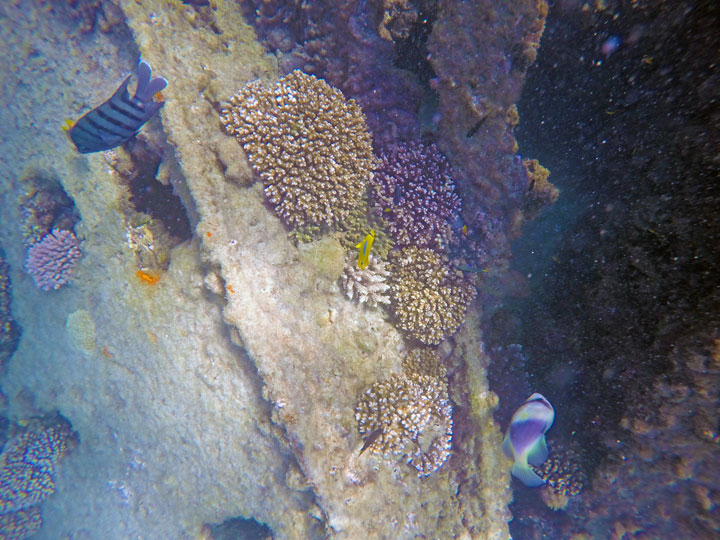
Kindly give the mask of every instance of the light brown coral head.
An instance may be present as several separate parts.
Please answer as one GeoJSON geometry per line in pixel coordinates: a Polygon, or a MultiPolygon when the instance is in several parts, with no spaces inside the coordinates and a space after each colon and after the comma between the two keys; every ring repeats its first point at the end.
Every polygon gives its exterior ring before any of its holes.
{"type": "Polygon", "coordinates": [[[444,379],[416,373],[405,375],[396,375],[385,381],[377,382],[364,393],[356,408],[356,418],[361,435],[369,437],[380,433],[368,448],[374,453],[390,459],[400,455],[405,455],[408,461],[418,472],[419,477],[429,475],[443,465],[449,455],[452,443],[452,407],[448,398],[447,384],[444,379]]]}
{"type": "Polygon", "coordinates": [[[232,97],[222,110],[221,119],[228,133],[236,136],[248,155],[249,160],[264,182],[266,196],[284,222],[292,227],[323,223],[333,225],[347,217],[350,211],[360,200],[373,167],[372,141],[363,113],[354,100],[345,98],[341,92],[320,79],[295,70],[270,87],[265,87],[258,81],[251,82],[232,97]]]}
{"type": "Polygon", "coordinates": [[[410,246],[394,254],[392,258],[392,305],[398,326],[410,336],[426,344],[438,344],[446,337],[455,333],[464,320],[468,307],[477,294],[474,286],[462,276],[461,272],[454,269],[436,252],[430,249],[410,246]]]}

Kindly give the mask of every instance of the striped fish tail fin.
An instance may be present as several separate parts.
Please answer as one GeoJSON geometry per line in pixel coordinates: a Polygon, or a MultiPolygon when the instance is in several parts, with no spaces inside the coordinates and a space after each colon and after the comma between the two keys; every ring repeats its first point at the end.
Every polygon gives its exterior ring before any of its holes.
{"type": "Polygon", "coordinates": [[[142,60],[139,65],[137,71],[137,89],[136,87],[135,97],[145,102],[149,102],[152,101],[153,96],[164,89],[167,85],[167,80],[161,77],[152,78],[152,70],[150,66],[146,61],[142,60]]]}

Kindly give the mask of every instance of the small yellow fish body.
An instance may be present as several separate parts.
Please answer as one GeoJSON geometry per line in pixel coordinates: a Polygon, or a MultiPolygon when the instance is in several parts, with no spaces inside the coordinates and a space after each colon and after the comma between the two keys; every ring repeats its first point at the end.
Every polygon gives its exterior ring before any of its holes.
{"type": "Polygon", "coordinates": [[[63,131],[68,131],[72,129],[74,125],[74,123],[71,119],[67,118],[66,117],[65,121],[61,127],[62,127],[63,131]]]}
{"type": "Polygon", "coordinates": [[[365,239],[356,245],[356,248],[360,250],[358,258],[358,266],[360,269],[364,269],[368,267],[369,263],[369,257],[371,249],[375,236],[375,232],[371,229],[369,233],[366,235],[365,239]]]}

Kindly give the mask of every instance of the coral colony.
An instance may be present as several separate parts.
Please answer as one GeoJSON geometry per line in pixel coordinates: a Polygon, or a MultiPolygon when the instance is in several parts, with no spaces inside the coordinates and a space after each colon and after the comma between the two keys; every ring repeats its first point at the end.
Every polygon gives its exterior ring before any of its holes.
{"type": "Polygon", "coordinates": [[[450,243],[453,232],[450,225],[460,215],[461,201],[455,190],[450,165],[434,144],[427,146],[417,142],[392,145],[380,152],[380,158],[373,177],[370,200],[375,208],[389,223],[389,231],[398,246],[430,247],[441,250],[450,243]]]}
{"type": "Polygon", "coordinates": [[[452,268],[438,253],[430,249],[411,246],[391,254],[392,273],[391,288],[392,307],[398,325],[410,337],[417,339],[426,344],[438,344],[447,336],[454,334],[464,319],[468,307],[477,294],[474,286],[463,277],[461,272],[452,268]]]}
{"type": "MultiPolygon", "coordinates": [[[[370,205],[381,223],[387,223],[387,232],[395,244],[387,262],[361,250],[359,262],[354,264],[349,256],[341,282],[348,297],[371,307],[390,303],[398,327],[411,339],[435,346],[458,329],[476,293],[474,286],[448,264],[441,253],[452,242],[453,231],[450,224],[458,218],[462,203],[455,192],[451,166],[435,146],[412,142],[386,146],[378,160],[372,156],[371,141],[362,112],[357,105],[320,79],[295,70],[268,88],[255,81],[242,88],[224,107],[220,118],[228,133],[236,136],[265,185],[265,195],[283,221],[293,229],[315,224],[341,225],[362,205],[368,190],[370,205]]],[[[370,444],[374,452],[387,458],[404,454],[421,475],[430,474],[446,461],[452,440],[452,412],[444,375],[430,376],[413,372],[375,383],[363,396],[356,413],[361,434],[378,438],[370,444]]],[[[360,249],[376,236],[371,228],[355,248],[360,249]]]]}
{"type": "Polygon", "coordinates": [[[404,373],[376,383],[365,392],[357,405],[355,413],[359,431],[365,437],[373,453],[392,459],[404,455],[410,465],[417,469],[419,476],[427,476],[442,466],[449,456],[452,442],[452,406],[449,399],[445,371],[433,350],[413,349],[406,358],[404,364],[404,373]]]}
{"type": "Polygon", "coordinates": [[[42,521],[38,505],[55,491],[55,477],[58,461],[68,452],[69,442],[74,435],[67,425],[62,424],[46,428],[38,433],[29,431],[8,442],[0,458],[0,537],[5,538],[25,538],[40,529],[42,521]]]}
{"type": "Polygon", "coordinates": [[[39,289],[46,291],[59,288],[70,281],[74,266],[81,256],[80,243],[72,231],[54,229],[39,241],[34,243],[28,248],[26,262],[26,269],[39,289]]]}
{"type": "MultiPolygon", "coordinates": [[[[349,256],[341,282],[347,296],[372,307],[389,302],[397,325],[411,339],[434,345],[456,332],[477,292],[461,273],[450,266],[442,254],[455,234],[450,224],[458,219],[462,204],[454,188],[451,166],[436,146],[412,142],[388,145],[376,160],[372,154],[370,138],[362,112],[357,105],[320,79],[296,70],[268,88],[256,81],[245,86],[223,107],[221,119],[228,133],[236,136],[265,185],[265,195],[285,224],[294,228],[317,224],[342,225],[362,203],[367,189],[371,208],[381,223],[387,223],[387,232],[395,245],[386,262],[367,253],[356,265],[349,256]]],[[[428,475],[446,462],[452,438],[452,411],[443,374],[434,377],[412,373],[375,383],[365,394],[356,412],[360,433],[378,439],[370,444],[374,452],[386,457],[404,454],[421,475],[428,475]]],[[[372,228],[364,240],[376,238],[372,228]]]]}
{"type": "Polygon", "coordinates": [[[332,225],[344,219],[361,198],[371,174],[373,162],[371,140],[362,111],[354,101],[345,99],[341,92],[319,79],[296,70],[282,78],[273,86],[265,88],[257,81],[250,83],[234,96],[223,109],[221,119],[227,131],[238,138],[247,154],[252,165],[264,182],[266,197],[283,221],[291,227],[323,223],[332,225]]]}

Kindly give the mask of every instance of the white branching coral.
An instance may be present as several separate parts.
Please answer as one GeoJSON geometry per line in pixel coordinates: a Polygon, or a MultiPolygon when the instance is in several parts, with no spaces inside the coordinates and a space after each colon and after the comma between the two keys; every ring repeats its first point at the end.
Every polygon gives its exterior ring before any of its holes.
{"type": "Polygon", "coordinates": [[[346,259],[345,267],[341,279],[342,287],[349,299],[356,300],[361,304],[366,304],[371,307],[375,307],[379,304],[389,304],[391,299],[385,293],[391,288],[386,282],[389,275],[385,262],[376,259],[370,254],[368,267],[364,269],[357,267],[357,254],[349,254],[346,259]]]}
{"type": "Polygon", "coordinates": [[[449,456],[452,444],[452,410],[446,379],[418,373],[408,373],[394,376],[387,380],[377,382],[365,391],[356,407],[355,415],[360,433],[369,442],[368,449],[373,453],[391,460],[400,455],[406,456],[407,462],[418,470],[418,476],[427,476],[442,466],[449,456]]]}

